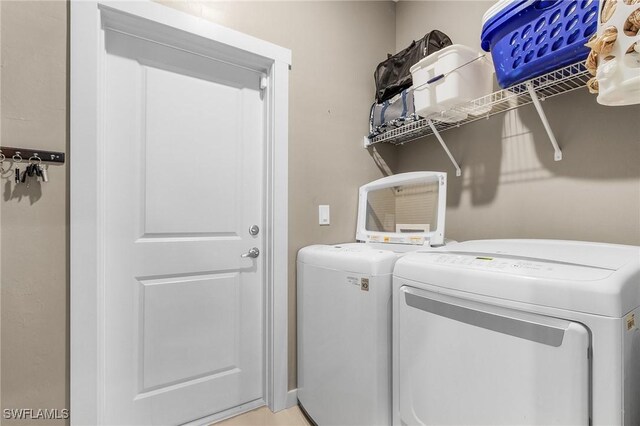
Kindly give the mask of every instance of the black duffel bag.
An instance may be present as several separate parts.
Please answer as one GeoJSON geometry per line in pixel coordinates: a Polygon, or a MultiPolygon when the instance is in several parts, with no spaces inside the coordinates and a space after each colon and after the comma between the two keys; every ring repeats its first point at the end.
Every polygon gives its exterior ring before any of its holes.
{"type": "Polygon", "coordinates": [[[413,41],[409,47],[394,55],[389,55],[387,60],[380,63],[376,68],[374,75],[376,86],[376,99],[377,103],[381,103],[389,99],[408,88],[412,85],[412,79],[410,71],[411,67],[425,57],[439,50],[452,44],[451,39],[445,34],[438,30],[433,30],[418,41],[413,41]]]}

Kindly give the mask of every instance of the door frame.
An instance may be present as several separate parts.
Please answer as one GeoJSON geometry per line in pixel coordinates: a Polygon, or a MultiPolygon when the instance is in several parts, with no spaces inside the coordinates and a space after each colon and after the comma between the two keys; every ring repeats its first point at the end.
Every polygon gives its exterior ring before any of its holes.
{"type": "MultiPolygon", "coordinates": [[[[104,222],[105,208],[104,107],[104,31],[109,30],[122,32],[164,45],[258,71],[264,75],[266,115],[265,173],[264,177],[265,253],[264,382],[263,401],[229,410],[227,416],[265,403],[274,413],[286,407],[288,384],[288,338],[287,334],[288,252],[288,76],[291,62],[290,50],[147,0],[129,2],[72,0],[70,8],[70,303],[70,410],[72,424],[103,424],[105,411],[104,389],[105,383],[104,299],[105,237],[104,222]]],[[[204,420],[208,422],[224,416],[223,412],[204,420]]]]}

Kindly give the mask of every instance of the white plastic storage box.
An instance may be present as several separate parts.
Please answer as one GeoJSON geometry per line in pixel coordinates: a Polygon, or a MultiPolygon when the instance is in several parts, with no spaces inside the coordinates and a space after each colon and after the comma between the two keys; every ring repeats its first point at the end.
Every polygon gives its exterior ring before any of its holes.
{"type": "Polygon", "coordinates": [[[480,115],[488,112],[488,108],[483,105],[478,105],[474,108],[464,108],[464,111],[446,111],[461,104],[473,101],[492,92],[493,85],[493,66],[486,57],[474,60],[482,55],[473,49],[463,45],[455,44],[429,55],[410,68],[413,81],[415,110],[418,115],[440,121],[453,122],[465,119],[468,113],[475,115],[480,115]],[[444,77],[436,79],[439,75],[444,77]]]}

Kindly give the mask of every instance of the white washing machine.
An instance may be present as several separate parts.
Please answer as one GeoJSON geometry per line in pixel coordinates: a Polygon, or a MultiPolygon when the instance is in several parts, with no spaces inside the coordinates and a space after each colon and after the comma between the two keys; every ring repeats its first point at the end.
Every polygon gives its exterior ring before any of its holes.
{"type": "Polygon", "coordinates": [[[640,247],[580,242],[532,240],[490,240],[464,242],[438,252],[410,253],[397,262],[394,273],[393,354],[393,425],[616,425],[639,426],[640,420],[640,247]]]}
{"type": "Polygon", "coordinates": [[[407,252],[444,244],[446,197],[446,173],[416,172],[387,177],[360,187],[356,239],[362,242],[332,245],[316,245],[303,248],[299,251],[297,260],[298,398],[303,409],[319,425],[389,425],[391,421],[391,294],[392,272],[397,259],[407,252]]]}

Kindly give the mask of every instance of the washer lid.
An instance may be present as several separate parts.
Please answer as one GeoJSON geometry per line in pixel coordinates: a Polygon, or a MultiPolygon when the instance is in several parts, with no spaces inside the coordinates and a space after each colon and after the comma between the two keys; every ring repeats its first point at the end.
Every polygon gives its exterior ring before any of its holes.
{"type": "Polygon", "coordinates": [[[423,284],[515,301],[615,317],[620,317],[640,305],[640,247],[569,241],[533,240],[489,240],[465,242],[429,252],[417,252],[409,254],[396,264],[394,277],[414,281],[418,287],[423,284]]]}
{"type": "Polygon", "coordinates": [[[424,171],[398,174],[379,179],[360,187],[356,236],[356,240],[371,243],[412,244],[417,245],[440,246],[444,244],[445,215],[446,207],[446,173],[424,171]]]}

